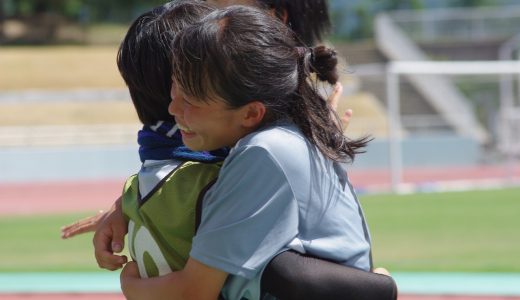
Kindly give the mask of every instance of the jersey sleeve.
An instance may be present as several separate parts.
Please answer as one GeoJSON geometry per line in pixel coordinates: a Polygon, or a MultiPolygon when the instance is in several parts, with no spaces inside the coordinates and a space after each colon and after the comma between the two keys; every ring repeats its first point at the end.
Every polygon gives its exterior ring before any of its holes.
{"type": "Polygon", "coordinates": [[[270,259],[287,245],[296,235],[298,231],[298,208],[293,191],[282,169],[275,159],[266,149],[256,146],[250,146],[234,150],[221,169],[218,180],[205,196],[201,224],[194,238],[190,256],[203,263],[231,274],[252,278],[265,266],[270,259]]]}

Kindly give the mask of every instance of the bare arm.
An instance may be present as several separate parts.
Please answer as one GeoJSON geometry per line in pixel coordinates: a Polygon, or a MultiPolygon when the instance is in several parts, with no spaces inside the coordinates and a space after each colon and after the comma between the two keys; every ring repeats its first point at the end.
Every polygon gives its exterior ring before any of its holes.
{"type": "Polygon", "coordinates": [[[187,300],[216,300],[223,286],[228,274],[220,270],[205,265],[191,258],[189,258],[187,263],[183,270],[175,272],[162,276],[144,279],[140,278],[136,262],[128,262],[123,269],[120,277],[122,290],[126,298],[130,300],[137,299],[146,299],[155,300],[164,299],[187,300]]]}

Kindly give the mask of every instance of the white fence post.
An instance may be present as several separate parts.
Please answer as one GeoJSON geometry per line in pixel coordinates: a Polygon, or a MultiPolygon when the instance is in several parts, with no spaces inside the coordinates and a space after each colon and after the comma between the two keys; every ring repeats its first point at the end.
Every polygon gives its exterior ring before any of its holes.
{"type": "MultiPolygon", "coordinates": [[[[399,97],[399,75],[406,75],[489,75],[520,74],[520,61],[509,60],[505,61],[456,61],[397,61],[391,62],[387,65],[386,74],[387,111],[388,115],[389,135],[389,149],[391,181],[391,187],[393,192],[402,192],[403,165],[402,143],[402,129],[399,105],[400,101],[399,97]]],[[[501,129],[504,133],[504,144],[501,145],[501,149],[507,156],[509,161],[505,168],[513,167],[514,156],[520,154],[520,146],[518,129],[514,129],[520,122],[520,107],[511,106],[505,101],[500,101],[500,111],[507,113],[501,115],[501,121],[505,128],[501,129]]],[[[512,171],[510,170],[511,176],[508,180],[512,179],[512,171]]]]}
{"type": "Polygon", "coordinates": [[[399,74],[393,70],[393,63],[389,63],[386,74],[386,87],[387,95],[388,117],[389,143],[389,159],[391,174],[391,185],[392,191],[397,192],[399,191],[402,181],[402,165],[403,161],[402,157],[401,140],[401,129],[400,106],[399,83],[399,74]]]}

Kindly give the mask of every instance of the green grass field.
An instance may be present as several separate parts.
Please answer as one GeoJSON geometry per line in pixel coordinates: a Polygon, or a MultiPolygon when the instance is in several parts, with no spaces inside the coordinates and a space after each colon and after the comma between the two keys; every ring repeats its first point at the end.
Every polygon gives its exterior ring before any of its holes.
{"type": "Polygon", "coordinates": [[[372,233],[375,265],[384,266],[393,271],[441,271],[496,272],[520,272],[520,241],[519,237],[520,223],[520,188],[512,189],[404,195],[370,196],[361,197],[372,233]]]}
{"type": "MultiPolygon", "coordinates": [[[[519,237],[520,223],[520,188],[499,190],[403,195],[365,195],[360,197],[371,229],[374,249],[374,260],[377,266],[383,266],[394,272],[408,271],[479,272],[520,272],[520,241],[519,237]]],[[[2,242],[0,248],[0,272],[25,271],[96,271],[97,267],[93,255],[90,234],[67,240],[61,240],[59,230],[61,226],[88,215],[89,211],[81,214],[25,217],[2,217],[0,221],[0,238],[2,242]]]]}

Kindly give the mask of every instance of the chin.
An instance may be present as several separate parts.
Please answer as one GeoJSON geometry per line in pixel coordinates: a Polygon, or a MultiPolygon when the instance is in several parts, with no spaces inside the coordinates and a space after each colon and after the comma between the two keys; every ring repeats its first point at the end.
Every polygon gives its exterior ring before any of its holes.
{"type": "Polygon", "coordinates": [[[207,147],[203,147],[202,145],[199,145],[191,143],[184,143],[186,147],[193,151],[209,151],[207,147]]]}
{"type": "Polygon", "coordinates": [[[189,148],[190,150],[195,151],[205,151],[199,147],[185,143],[185,146],[189,148]]]}
{"type": "Polygon", "coordinates": [[[183,144],[188,148],[193,151],[203,151],[199,149],[199,146],[193,143],[188,140],[188,141],[183,138],[182,141],[183,139],[183,144]]]}

